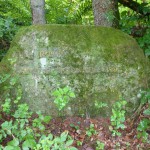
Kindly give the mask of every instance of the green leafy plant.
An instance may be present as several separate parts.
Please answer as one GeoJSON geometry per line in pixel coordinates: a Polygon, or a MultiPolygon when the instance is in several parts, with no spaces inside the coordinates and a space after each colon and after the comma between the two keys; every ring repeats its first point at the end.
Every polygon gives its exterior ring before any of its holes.
{"type": "Polygon", "coordinates": [[[48,123],[51,119],[51,117],[49,116],[44,116],[40,113],[42,112],[37,112],[38,115],[39,116],[32,121],[32,126],[38,128],[42,131],[46,130],[45,129],[45,125],[44,127],[43,123],[48,123]]]}
{"type": "Polygon", "coordinates": [[[3,150],[16,149],[20,150],[21,149],[20,147],[22,144],[22,149],[32,148],[35,146],[36,142],[37,135],[35,131],[34,133],[34,127],[30,126],[29,125],[29,119],[31,118],[32,112],[29,111],[29,108],[27,104],[25,104],[19,103],[21,99],[22,95],[22,91],[20,87],[17,83],[18,78],[16,77],[12,77],[11,75],[7,74],[0,76],[0,84],[7,82],[4,91],[6,93],[5,97],[5,101],[4,104],[1,105],[3,113],[4,113],[10,116],[11,120],[7,120],[5,121],[1,124],[0,135],[0,141],[2,142],[5,138],[10,137],[12,138],[12,140],[8,142],[6,146],[4,147],[2,145],[0,146],[4,148],[5,149],[3,150]],[[15,86],[16,88],[14,96],[15,95],[12,99],[10,92],[12,91],[15,86]]]}
{"type": "Polygon", "coordinates": [[[48,149],[57,150],[77,150],[76,148],[71,146],[73,143],[73,142],[72,138],[68,135],[68,131],[63,132],[60,136],[61,137],[56,137],[54,138],[52,134],[50,134],[47,136],[45,136],[45,135],[41,137],[38,143],[34,149],[37,150],[50,150],[48,149]]]}
{"type": "Polygon", "coordinates": [[[78,130],[79,128],[80,127],[71,123],[70,126],[75,129],[78,130]]]}
{"type": "MultiPolygon", "coordinates": [[[[42,133],[45,131],[45,127],[43,124],[43,123],[47,123],[50,121],[51,117],[49,116],[44,116],[40,113],[38,113],[38,118],[37,118],[32,121],[32,125],[33,126],[29,125],[29,119],[31,118],[32,112],[29,111],[29,108],[27,104],[18,104],[16,108],[16,111],[10,116],[14,118],[14,119],[9,121],[5,121],[5,122],[1,124],[0,137],[0,139],[2,142],[5,137],[10,136],[12,137],[12,140],[8,142],[6,147],[3,149],[20,149],[20,145],[21,146],[23,150],[29,149],[29,148],[33,149],[36,145],[36,141],[39,136],[41,135],[38,135],[42,133]],[[39,132],[36,132],[37,131],[39,132]]],[[[12,110],[11,112],[13,112],[12,110]]]]}
{"type": "Polygon", "coordinates": [[[142,106],[146,104],[146,103],[150,104],[150,89],[146,89],[148,90],[142,91],[140,92],[140,96],[141,98],[140,103],[142,106]]]}
{"type": "Polygon", "coordinates": [[[126,144],[126,148],[129,149],[131,144],[128,142],[124,143],[126,144]]]}
{"type": "Polygon", "coordinates": [[[108,107],[107,103],[95,101],[95,107],[98,108],[108,107]]]}
{"type": "Polygon", "coordinates": [[[137,129],[138,133],[137,136],[138,138],[142,138],[143,143],[144,142],[148,142],[148,133],[146,131],[148,128],[150,124],[150,120],[146,119],[143,119],[143,121],[142,119],[138,125],[137,129]]]}
{"type": "Polygon", "coordinates": [[[10,74],[6,74],[4,75],[0,75],[0,84],[5,83],[3,82],[7,81],[7,79],[8,79],[12,76],[10,74]]]}
{"type": "Polygon", "coordinates": [[[137,130],[138,132],[137,137],[142,139],[143,142],[148,142],[148,135],[147,131],[150,127],[150,121],[147,117],[150,117],[150,89],[146,90],[148,91],[142,91],[141,94],[142,94],[141,103],[142,105],[147,104],[148,106],[148,108],[143,111],[143,113],[146,117],[147,116],[146,118],[142,119],[138,125],[137,130]]]}
{"type": "Polygon", "coordinates": [[[45,126],[41,123],[47,123],[50,121],[51,117],[49,116],[43,116],[39,111],[38,113],[38,117],[36,118],[32,121],[32,126],[30,123],[29,125],[29,120],[31,117],[32,112],[29,112],[28,107],[26,104],[19,104],[17,109],[12,116],[14,117],[14,119],[9,121],[5,121],[5,122],[1,124],[0,137],[0,141],[1,141],[8,136],[12,136],[12,140],[8,142],[6,146],[4,148],[1,144],[1,147],[5,150],[9,150],[13,149],[22,150],[32,149],[39,150],[47,150],[51,149],[56,150],[78,150],[74,147],[70,145],[74,144],[72,138],[68,135],[68,131],[63,132],[60,136],[61,137],[55,137],[51,134],[47,135],[44,133],[45,129],[45,126]],[[38,139],[38,143],[37,141],[38,139]]]}
{"type": "Polygon", "coordinates": [[[3,112],[6,112],[4,113],[9,114],[11,109],[11,99],[10,98],[6,98],[5,102],[6,103],[2,104],[2,108],[3,112]]]}
{"type": "Polygon", "coordinates": [[[27,25],[31,24],[31,16],[30,1],[28,0],[13,0],[15,1],[7,0],[6,2],[2,0],[0,0],[1,5],[3,9],[0,9],[0,12],[1,16],[6,17],[10,17],[16,20],[17,23],[23,25],[27,25]]]}
{"type": "Polygon", "coordinates": [[[5,101],[1,106],[2,109],[4,113],[8,114],[7,115],[11,114],[12,103],[15,105],[12,107],[16,107],[15,106],[20,100],[22,96],[22,91],[20,87],[21,86],[17,84],[18,77],[16,76],[12,76],[9,74],[4,74],[0,76],[0,85],[4,84],[5,83],[6,83],[6,87],[5,85],[3,89],[1,89],[3,92],[3,98],[5,101]],[[16,91],[15,89],[13,94],[16,96],[14,96],[14,100],[12,100],[11,93],[13,92],[10,92],[14,89],[14,85],[16,87],[16,91]]]}
{"type": "Polygon", "coordinates": [[[8,49],[9,49],[10,43],[12,40],[15,34],[18,29],[17,25],[14,23],[13,19],[9,17],[7,18],[2,18],[0,15],[0,62],[1,60],[5,55],[8,49]]]}
{"type": "Polygon", "coordinates": [[[13,21],[13,19],[9,17],[5,19],[1,17],[0,18],[0,29],[1,27],[0,34],[0,39],[3,40],[1,39],[6,40],[7,39],[8,40],[12,40],[13,37],[18,28],[13,21]]]}
{"type": "MultiPolygon", "coordinates": [[[[7,142],[5,146],[0,145],[0,149],[9,150],[27,150],[31,149],[42,150],[48,150],[52,148],[54,150],[77,150],[76,148],[71,146],[73,142],[72,138],[69,136],[67,131],[62,133],[59,137],[55,137],[54,138],[52,134],[47,135],[45,131],[45,124],[49,123],[49,122],[51,118],[50,116],[44,116],[40,113],[42,112],[37,112],[38,117],[34,119],[32,119],[32,115],[33,113],[29,111],[29,109],[28,105],[24,103],[20,103],[21,98],[22,94],[22,90],[18,87],[16,86],[17,82],[17,78],[6,74],[6,75],[0,77],[0,84],[4,83],[5,81],[9,82],[5,88],[7,92],[15,86],[17,87],[16,96],[14,99],[10,98],[10,94],[6,94],[6,98],[4,104],[2,104],[2,110],[5,114],[9,115],[10,119],[4,121],[0,126],[0,142],[3,143],[3,142],[6,138],[11,137],[11,139],[7,142]],[[14,108],[15,106],[15,109],[11,109],[14,108]]],[[[74,94],[68,89],[64,89],[63,93],[64,92],[69,92],[67,96],[67,101],[69,97],[70,96],[74,96],[74,94]]]]}
{"type": "Polygon", "coordinates": [[[104,150],[105,144],[103,142],[99,141],[97,141],[96,144],[96,150],[104,150]]]}
{"type": "Polygon", "coordinates": [[[116,150],[118,150],[122,147],[119,146],[121,146],[120,142],[116,142],[115,145],[116,150]]]}
{"type": "Polygon", "coordinates": [[[147,57],[150,57],[150,44],[149,42],[150,38],[149,36],[150,32],[149,25],[150,23],[148,18],[144,14],[145,14],[149,13],[150,9],[149,8],[149,3],[145,1],[145,2],[140,5],[142,6],[138,6],[140,11],[144,11],[143,12],[143,15],[140,14],[136,12],[134,12],[130,9],[122,6],[119,7],[120,15],[120,22],[119,20],[121,30],[134,37],[137,41],[147,57]]]}
{"type": "Polygon", "coordinates": [[[11,149],[16,149],[21,150],[20,145],[22,142],[22,148],[23,150],[27,148],[33,148],[35,145],[36,141],[36,137],[33,130],[29,127],[29,123],[28,119],[31,118],[31,112],[28,111],[28,106],[25,104],[20,104],[17,109],[12,116],[15,119],[8,121],[6,121],[1,124],[1,131],[0,129],[1,140],[2,140],[8,136],[11,136],[12,138],[12,140],[8,142],[4,149],[8,150],[11,149]],[[29,141],[33,141],[29,143],[29,141]]]}
{"type": "Polygon", "coordinates": [[[94,124],[90,124],[90,127],[88,128],[86,128],[86,135],[90,137],[93,135],[96,135],[97,133],[97,132],[94,127],[94,124]]]}
{"type": "Polygon", "coordinates": [[[121,133],[117,130],[121,129],[125,129],[124,120],[125,122],[125,112],[126,112],[123,107],[128,103],[124,100],[121,100],[117,102],[113,105],[111,119],[111,125],[113,125],[109,127],[110,131],[112,131],[112,135],[114,136],[118,135],[116,136],[121,136],[121,133]]]}
{"type": "Polygon", "coordinates": [[[82,146],[83,142],[82,142],[78,140],[77,142],[77,146],[82,146]]]}
{"type": "MultiPolygon", "coordinates": [[[[15,119],[11,119],[10,121],[4,121],[1,125],[0,135],[1,139],[0,140],[2,141],[9,136],[12,137],[12,140],[8,142],[6,146],[5,145],[4,150],[15,149],[21,150],[20,145],[21,143],[22,145],[22,149],[24,150],[28,148],[32,148],[35,146],[36,142],[36,135],[34,131],[29,125],[29,119],[31,118],[32,112],[29,111],[29,108],[27,104],[19,104],[20,98],[21,100],[20,93],[21,93],[19,89],[19,91],[15,101],[14,99],[12,104],[15,105],[16,109],[15,111],[11,110],[12,107],[10,107],[10,99],[6,99],[4,104],[2,106],[3,110],[7,113],[9,112],[10,117],[15,119]]],[[[14,84],[15,83],[11,84],[14,85],[14,84]]]]}
{"type": "Polygon", "coordinates": [[[65,87],[63,88],[59,88],[52,93],[52,94],[55,98],[54,102],[58,108],[59,110],[59,111],[63,109],[69,102],[70,98],[75,98],[75,94],[74,93],[71,89],[70,87],[65,87]]]}
{"type": "Polygon", "coordinates": [[[150,29],[147,29],[146,32],[142,37],[138,38],[137,37],[137,41],[142,49],[143,49],[146,56],[149,57],[150,57],[150,41],[149,43],[150,39],[150,35],[149,37],[150,33],[150,29]]]}

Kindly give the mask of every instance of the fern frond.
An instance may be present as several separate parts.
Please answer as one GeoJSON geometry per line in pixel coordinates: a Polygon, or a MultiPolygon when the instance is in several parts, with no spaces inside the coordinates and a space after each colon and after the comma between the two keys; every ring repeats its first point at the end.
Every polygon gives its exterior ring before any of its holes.
{"type": "Polygon", "coordinates": [[[30,18],[31,18],[30,2],[29,0],[0,0],[1,5],[0,10],[1,15],[7,17],[11,17],[11,18],[19,20],[21,22],[23,22],[31,20],[30,18]]]}
{"type": "Polygon", "coordinates": [[[74,14],[74,19],[78,20],[82,18],[82,16],[92,9],[92,0],[84,0],[79,4],[78,8],[74,14]]]}

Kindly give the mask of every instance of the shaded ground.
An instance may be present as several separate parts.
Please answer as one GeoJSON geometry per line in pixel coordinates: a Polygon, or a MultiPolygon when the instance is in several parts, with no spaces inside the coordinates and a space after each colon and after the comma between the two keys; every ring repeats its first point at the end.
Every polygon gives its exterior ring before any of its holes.
{"type": "Polygon", "coordinates": [[[74,142],[74,146],[78,148],[80,150],[95,150],[96,148],[96,141],[100,141],[104,143],[105,145],[105,150],[141,150],[139,149],[145,150],[149,150],[150,148],[150,144],[142,143],[141,139],[137,139],[137,133],[136,128],[139,121],[138,119],[134,124],[130,122],[126,122],[126,128],[124,131],[120,131],[123,135],[119,137],[113,137],[110,131],[109,130],[110,121],[106,118],[102,118],[88,119],[77,117],[71,117],[63,120],[59,118],[60,119],[53,119],[49,125],[47,126],[47,130],[55,135],[60,135],[63,131],[67,130],[75,141],[74,142]],[[89,137],[86,133],[88,130],[90,126],[90,124],[94,124],[94,128],[96,132],[96,133],[89,137]],[[82,142],[82,146],[78,146],[79,142],[82,142]]]}
{"type": "MultiPolygon", "coordinates": [[[[99,150],[97,149],[96,148],[96,141],[100,141],[105,144],[105,150],[150,150],[150,144],[143,143],[141,139],[137,139],[137,125],[141,119],[142,118],[144,117],[142,113],[141,113],[137,120],[134,122],[130,121],[128,118],[126,122],[125,121],[126,129],[122,131],[119,131],[123,134],[119,137],[118,136],[114,137],[113,138],[112,134],[109,129],[110,127],[110,119],[108,118],[88,118],[76,117],[58,118],[52,119],[46,126],[46,134],[51,133],[56,136],[58,136],[64,131],[68,131],[70,136],[74,139],[74,141],[73,146],[77,147],[80,150],[99,150]],[[91,129],[90,126],[92,123],[93,127],[91,129]],[[93,135],[88,136],[88,132],[89,134],[91,133],[93,135]]],[[[2,145],[5,146],[8,141],[13,140],[11,139],[13,138],[9,137],[3,141],[2,145]]],[[[13,119],[8,116],[1,114],[3,116],[3,120],[4,118],[7,120],[13,119]]],[[[5,121],[0,120],[0,124],[5,121]]],[[[150,139],[150,132],[149,134],[149,141],[150,139]]],[[[36,116],[32,117],[35,118],[35,117],[36,116]]]]}

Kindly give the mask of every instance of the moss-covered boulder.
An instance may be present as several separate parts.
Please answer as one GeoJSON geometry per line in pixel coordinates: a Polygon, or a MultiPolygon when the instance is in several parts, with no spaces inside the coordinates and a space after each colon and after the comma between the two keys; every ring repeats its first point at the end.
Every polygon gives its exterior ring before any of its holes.
{"type": "MultiPolygon", "coordinates": [[[[146,67],[147,63],[142,50],[139,47],[134,39],[121,31],[111,28],[88,26],[64,25],[45,25],[41,26],[32,26],[21,29],[16,36],[11,45],[11,47],[7,54],[0,64],[0,71],[2,75],[7,68],[11,74],[18,75],[20,84],[23,90],[23,96],[22,101],[28,103],[32,111],[38,111],[40,110],[44,113],[54,116],[59,115],[58,110],[54,101],[55,98],[52,94],[56,89],[61,88],[68,87],[75,93],[76,97],[71,99],[62,112],[62,115],[78,115],[89,114],[92,116],[109,116],[111,112],[111,108],[115,101],[119,100],[122,96],[128,103],[126,109],[129,114],[131,114],[135,111],[139,104],[139,92],[143,89],[147,87],[148,80],[146,67]],[[107,103],[107,107],[101,108],[104,103],[107,103]]],[[[1,92],[2,90],[2,83],[1,85],[1,92]]],[[[1,100],[2,102],[2,95],[1,100]]]]}

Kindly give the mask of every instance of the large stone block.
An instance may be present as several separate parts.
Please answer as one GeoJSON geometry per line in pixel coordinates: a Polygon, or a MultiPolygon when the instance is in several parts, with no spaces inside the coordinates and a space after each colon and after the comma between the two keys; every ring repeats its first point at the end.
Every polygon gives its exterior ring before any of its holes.
{"type": "MultiPolygon", "coordinates": [[[[18,33],[12,43],[10,49],[4,59],[2,59],[0,72],[3,74],[5,69],[3,68],[7,68],[11,74],[15,74],[19,76],[19,81],[23,90],[23,96],[22,101],[28,103],[32,111],[38,111],[40,110],[44,113],[54,116],[58,116],[58,110],[54,102],[54,98],[52,94],[53,91],[60,87],[62,88],[66,86],[70,87],[74,92],[76,96],[76,99],[71,99],[63,111],[63,115],[82,115],[88,113],[92,116],[109,116],[111,112],[111,108],[114,102],[123,97],[128,103],[126,109],[129,114],[132,114],[139,105],[139,91],[147,87],[148,83],[148,73],[146,68],[147,62],[142,50],[139,47],[134,39],[121,31],[111,28],[88,26],[64,25],[44,25],[42,26],[33,26],[22,28],[18,33]],[[101,105],[102,102],[108,104],[108,107],[102,108],[98,108],[96,104],[101,105]]],[[[1,91],[3,89],[1,84],[1,91]]]]}

